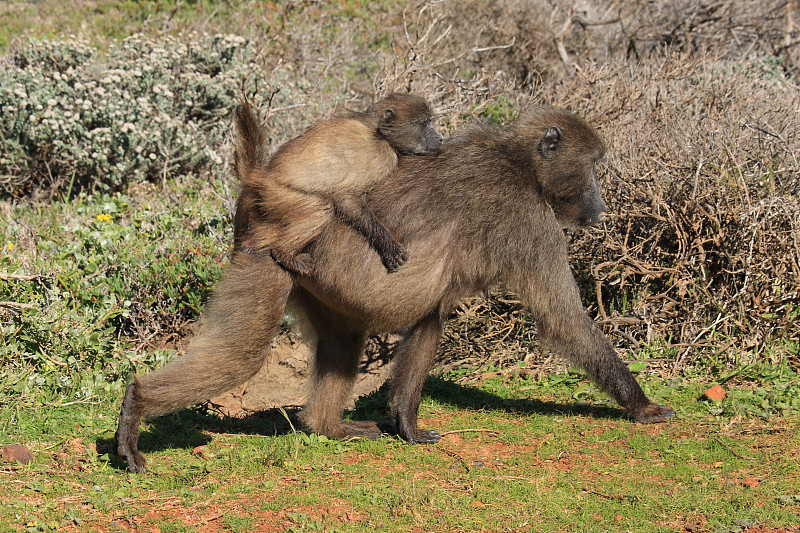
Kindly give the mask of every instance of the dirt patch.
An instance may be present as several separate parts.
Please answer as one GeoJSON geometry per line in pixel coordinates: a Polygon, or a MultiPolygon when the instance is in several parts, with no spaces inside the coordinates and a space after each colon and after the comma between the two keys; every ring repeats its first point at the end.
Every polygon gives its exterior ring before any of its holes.
{"type": "MultiPolygon", "coordinates": [[[[240,416],[245,414],[283,406],[304,404],[308,393],[308,383],[312,370],[312,359],[318,343],[318,337],[306,315],[296,302],[290,301],[287,307],[287,316],[293,319],[288,331],[280,335],[274,340],[271,352],[260,371],[244,385],[210,400],[220,412],[228,416],[240,416]]],[[[359,374],[347,408],[353,407],[355,399],[378,389],[388,378],[390,355],[396,339],[392,336],[369,339],[359,370],[359,374]]]]}

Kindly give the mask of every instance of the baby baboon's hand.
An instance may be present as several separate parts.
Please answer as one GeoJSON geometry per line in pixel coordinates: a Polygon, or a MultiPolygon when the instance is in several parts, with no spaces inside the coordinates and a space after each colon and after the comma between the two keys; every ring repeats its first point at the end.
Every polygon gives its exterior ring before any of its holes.
{"type": "Polygon", "coordinates": [[[381,259],[388,272],[394,272],[408,260],[408,254],[405,248],[401,245],[399,243],[393,242],[381,254],[381,259]]]}

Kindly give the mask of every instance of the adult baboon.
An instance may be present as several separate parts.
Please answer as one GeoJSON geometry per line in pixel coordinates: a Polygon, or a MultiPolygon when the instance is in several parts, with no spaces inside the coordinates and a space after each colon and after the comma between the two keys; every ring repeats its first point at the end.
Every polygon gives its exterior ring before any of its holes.
{"type": "Polygon", "coordinates": [[[318,123],[296,138],[282,146],[268,159],[263,156],[262,128],[247,103],[237,106],[235,120],[237,133],[236,170],[243,187],[237,205],[235,247],[254,252],[269,250],[276,261],[295,273],[310,275],[311,255],[301,251],[316,237],[334,214],[365,236],[389,271],[394,271],[407,260],[406,250],[396,241],[367,207],[364,198],[368,190],[390,175],[396,166],[399,154],[431,154],[442,148],[442,136],[432,128],[432,110],[427,101],[417,95],[394,93],[373,105],[369,111],[337,117],[318,123]]]}
{"type": "MultiPolygon", "coordinates": [[[[319,334],[310,398],[302,418],[310,430],[333,437],[380,434],[374,422],[342,422],[341,414],[354,382],[365,338],[373,332],[400,331],[403,337],[395,349],[392,408],[399,434],[409,442],[437,442],[438,433],[417,428],[417,413],[423,385],[438,346],[442,320],[460,299],[500,284],[516,292],[537,317],[539,334],[550,348],[586,370],[592,379],[636,420],[643,423],[662,422],[675,414],[669,407],[652,404],[606,338],[584,311],[568,261],[564,226],[582,227],[594,223],[605,208],[595,180],[594,165],[604,151],[597,134],[582,120],[571,114],[548,108],[536,108],[508,128],[471,127],[436,155],[402,158],[393,174],[368,194],[368,206],[409,249],[409,261],[394,274],[389,274],[365,242],[340,221],[332,220],[308,249],[314,258],[311,276],[295,276],[295,290],[319,334]]],[[[143,471],[144,459],[136,448],[139,418],[195,403],[225,388],[232,388],[259,368],[270,336],[276,331],[290,286],[285,273],[267,258],[258,258],[238,252],[211,304],[206,326],[194,343],[214,348],[199,354],[190,347],[186,355],[162,369],[132,382],[125,395],[117,437],[119,453],[127,458],[130,470],[143,471]],[[243,309],[232,309],[229,317],[219,310],[230,308],[237,300],[243,309]],[[215,375],[230,372],[225,378],[215,375]]]]}

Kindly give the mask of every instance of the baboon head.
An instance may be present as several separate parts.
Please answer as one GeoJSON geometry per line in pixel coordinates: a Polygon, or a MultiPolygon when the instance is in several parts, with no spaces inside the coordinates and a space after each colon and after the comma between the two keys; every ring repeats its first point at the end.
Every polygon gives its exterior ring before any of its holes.
{"type": "Polygon", "coordinates": [[[433,112],[425,98],[410,94],[393,93],[377,103],[373,107],[373,112],[380,114],[379,127],[380,134],[399,152],[403,154],[428,154],[437,152],[442,148],[443,137],[433,127],[432,122],[433,112]]]}
{"type": "Polygon", "coordinates": [[[585,121],[574,115],[548,108],[532,111],[527,119],[521,120],[521,128],[527,128],[526,136],[536,135],[533,143],[527,145],[536,147],[536,153],[532,154],[535,172],[543,196],[554,212],[558,221],[566,228],[582,228],[596,224],[607,207],[601,196],[595,173],[595,165],[604,153],[604,146],[599,136],[585,121]]]}

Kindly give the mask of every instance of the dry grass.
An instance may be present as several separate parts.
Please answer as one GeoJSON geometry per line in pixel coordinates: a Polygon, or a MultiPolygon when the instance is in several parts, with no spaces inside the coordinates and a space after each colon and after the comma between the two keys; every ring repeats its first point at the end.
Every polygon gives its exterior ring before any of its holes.
{"type": "Polygon", "coordinates": [[[608,319],[609,306],[619,308],[624,294],[636,303],[634,311],[642,320],[637,336],[670,338],[685,349],[704,347],[714,352],[721,348],[712,334],[719,333],[735,347],[758,358],[766,340],[782,339],[797,342],[800,334],[797,321],[800,283],[800,186],[798,158],[800,123],[800,92],[767,60],[730,61],[669,51],[646,62],[623,67],[593,66],[578,74],[568,97],[555,99],[556,104],[584,110],[601,129],[610,147],[603,179],[611,214],[602,236],[576,236],[574,251],[577,260],[593,275],[599,314],[608,319]]]}

